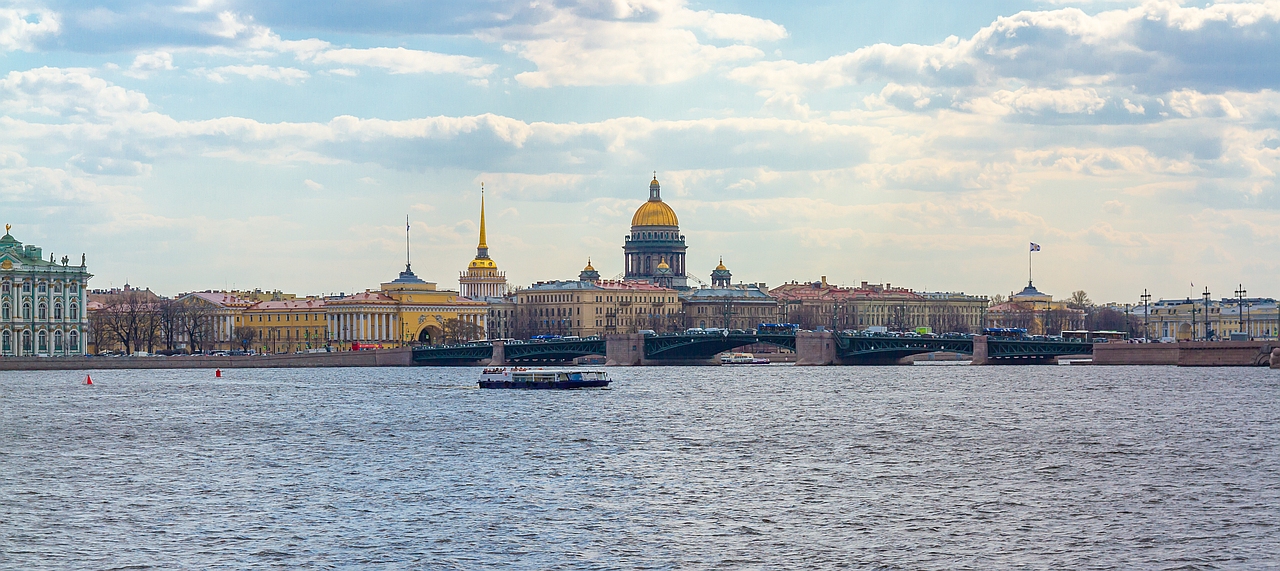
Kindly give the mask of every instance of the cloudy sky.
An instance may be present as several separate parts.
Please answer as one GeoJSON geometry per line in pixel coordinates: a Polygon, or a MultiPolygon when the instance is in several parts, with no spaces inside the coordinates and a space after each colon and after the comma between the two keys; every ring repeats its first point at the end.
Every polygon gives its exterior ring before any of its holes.
{"type": "Polygon", "coordinates": [[[450,289],[474,252],[481,181],[488,191],[490,252],[514,284],[575,276],[589,256],[606,278],[622,271],[621,240],[655,170],[689,243],[689,265],[704,281],[720,255],[740,280],[772,283],[828,277],[833,283],[886,282],[918,289],[1004,295],[1025,285],[1028,242],[1038,242],[1036,286],[1059,296],[1084,288],[1097,300],[1135,301],[1144,287],[1161,297],[1186,296],[1191,283],[1226,296],[1242,281],[1252,294],[1280,296],[1280,130],[1280,2],[857,1],[815,2],[636,0],[312,3],[294,0],[62,1],[0,3],[0,208],[17,238],[61,255],[87,253],[95,288],[130,283],[168,293],[208,288],[259,287],[306,293],[362,290],[392,278],[403,266],[404,217],[413,220],[415,272],[450,289]]]}

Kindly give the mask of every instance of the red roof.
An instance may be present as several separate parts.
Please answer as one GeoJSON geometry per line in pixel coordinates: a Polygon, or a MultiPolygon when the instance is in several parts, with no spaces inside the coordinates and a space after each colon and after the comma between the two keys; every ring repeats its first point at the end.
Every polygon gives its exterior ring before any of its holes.
{"type": "Polygon", "coordinates": [[[314,309],[322,309],[325,305],[325,301],[321,299],[306,299],[302,300],[270,301],[259,302],[246,309],[249,310],[268,311],[275,310],[314,309]]]}

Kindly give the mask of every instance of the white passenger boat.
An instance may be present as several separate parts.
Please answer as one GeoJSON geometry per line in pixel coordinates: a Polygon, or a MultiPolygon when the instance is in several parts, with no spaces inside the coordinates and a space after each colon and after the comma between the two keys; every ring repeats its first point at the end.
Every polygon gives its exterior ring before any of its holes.
{"type": "Polygon", "coordinates": [[[769,364],[770,360],[762,358],[757,358],[751,353],[735,353],[726,353],[721,355],[720,359],[721,365],[741,365],[745,364],[750,365],[769,364]]]}
{"type": "Polygon", "coordinates": [[[479,388],[502,389],[569,389],[606,387],[611,381],[604,370],[584,370],[511,367],[496,367],[483,370],[479,383],[479,388]]]}

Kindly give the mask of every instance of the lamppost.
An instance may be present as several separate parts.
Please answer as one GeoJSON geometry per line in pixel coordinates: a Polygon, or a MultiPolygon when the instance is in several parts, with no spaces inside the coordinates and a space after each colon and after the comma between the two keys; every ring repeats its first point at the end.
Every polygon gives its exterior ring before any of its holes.
{"type": "Polygon", "coordinates": [[[1205,311],[1204,309],[1205,320],[1205,335],[1204,339],[1207,341],[1211,339],[1210,323],[1209,319],[1210,315],[1210,299],[1211,295],[1206,285],[1202,296],[1203,296],[1205,311]]]}
{"type": "Polygon", "coordinates": [[[1149,291],[1144,287],[1144,292],[1140,297],[1143,303],[1144,311],[1144,336],[1143,334],[1144,341],[1149,341],[1149,302],[1152,296],[1147,292],[1149,291]]]}
{"type": "Polygon", "coordinates": [[[1239,328],[1241,332],[1245,332],[1248,335],[1244,319],[1244,298],[1247,292],[1241,283],[1240,283],[1234,293],[1237,298],[1237,319],[1239,328]]]}

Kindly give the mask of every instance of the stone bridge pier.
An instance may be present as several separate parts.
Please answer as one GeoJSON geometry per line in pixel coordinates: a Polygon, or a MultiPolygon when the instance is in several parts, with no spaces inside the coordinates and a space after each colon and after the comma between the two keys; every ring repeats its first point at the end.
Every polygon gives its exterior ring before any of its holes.
{"type": "Polygon", "coordinates": [[[492,355],[486,366],[503,366],[507,365],[505,358],[505,342],[500,340],[494,340],[492,343],[492,355]]]}
{"type": "Polygon", "coordinates": [[[821,366],[839,364],[838,349],[834,333],[828,332],[798,331],[796,335],[796,366],[821,366]]]}
{"type": "Polygon", "coordinates": [[[606,336],[606,366],[639,366],[645,364],[645,339],[643,334],[619,334],[606,336]]]}

